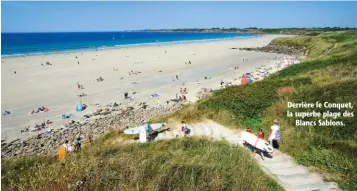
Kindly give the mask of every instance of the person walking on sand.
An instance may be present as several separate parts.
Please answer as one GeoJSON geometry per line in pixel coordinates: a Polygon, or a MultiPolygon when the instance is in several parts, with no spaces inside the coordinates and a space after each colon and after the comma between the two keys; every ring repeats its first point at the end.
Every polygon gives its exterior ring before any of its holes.
{"type": "Polygon", "coordinates": [[[271,145],[272,145],[274,149],[279,149],[279,145],[278,142],[280,139],[280,127],[277,119],[276,119],[272,122],[274,123],[271,127],[271,133],[270,131],[269,141],[271,145]]]}
{"type": "Polygon", "coordinates": [[[176,76],[176,80],[179,80],[179,78],[177,74],[176,76]]]}

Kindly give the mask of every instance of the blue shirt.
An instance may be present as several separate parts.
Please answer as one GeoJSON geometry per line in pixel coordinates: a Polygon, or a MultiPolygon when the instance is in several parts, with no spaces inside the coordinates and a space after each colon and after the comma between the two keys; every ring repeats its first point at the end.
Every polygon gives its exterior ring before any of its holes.
{"type": "Polygon", "coordinates": [[[149,123],[148,122],[145,126],[146,131],[151,131],[152,129],[149,123]]]}

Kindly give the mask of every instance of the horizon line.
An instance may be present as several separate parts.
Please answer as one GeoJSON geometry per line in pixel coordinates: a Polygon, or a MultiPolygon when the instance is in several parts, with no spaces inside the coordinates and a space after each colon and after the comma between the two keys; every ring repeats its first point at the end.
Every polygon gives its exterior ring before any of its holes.
{"type": "Polygon", "coordinates": [[[357,29],[357,27],[283,27],[281,28],[277,27],[269,28],[249,27],[242,28],[230,27],[224,28],[226,27],[212,27],[208,28],[172,28],[152,29],[137,29],[129,30],[131,29],[122,30],[118,30],[98,31],[37,31],[9,32],[1,32],[1,34],[12,33],[81,33],[110,32],[132,32],[141,31],[160,30],[183,30],[181,29],[188,30],[195,30],[199,29],[208,30],[230,29],[245,30],[252,30],[271,29],[328,29],[332,29],[336,28],[341,29],[357,29]]]}

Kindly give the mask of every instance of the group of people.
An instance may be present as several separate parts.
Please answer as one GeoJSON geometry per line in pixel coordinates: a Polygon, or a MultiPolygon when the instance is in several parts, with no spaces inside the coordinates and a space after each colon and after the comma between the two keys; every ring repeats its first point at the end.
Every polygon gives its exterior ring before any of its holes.
{"type": "Polygon", "coordinates": [[[176,76],[172,76],[172,81],[179,80],[179,79],[178,75],[174,75],[176,76]]]}
{"type": "MultiPolygon", "coordinates": [[[[82,142],[80,137],[77,137],[73,140],[73,144],[71,145],[69,142],[69,140],[65,140],[65,141],[60,147],[58,153],[58,159],[62,160],[65,159],[66,155],[71,152],[79,152],[81,150],[82,146],[82,142]],[[73,147],[71,146],[73,145],[73,147]]],[[[87,138],[87,142],[89,143],[91,142],[91,138],[89,135],[87,138]]]]}
{"type": "Polygon", "coordinates": [[[176,101],[180,102],[183,101],[187,101],[187,99],[185,95],[183,93],[182,96],[179,96],[177,93],[176,95],[176,99],[171,101],[176,101]]]}
{"type": "Polygon", "coordinates": [[[82,85],[78,82],[77,83],[77,89],[82,90],[80,89],[84,89],[84,86],[82,85]]]}
{"type": "Polygon", "coordinates": [[[101,82],[105,80],[101,77],[103,76],[99,76],[96,80],[97,82],[101,82]]]}
{"type": "Polygon", "coordinates": [[[49,110],[49,109],[43,106],[42,106],[36,110],[33,110],[28,113],[31,114],[31,115],[35,113],[44,112],[48,112],[49,110]]]}
{"type": "Polygon", "coordinates": [[[187,93],[187,88],[182,89],[181,87],[180,89],[180,93],[183,94],[187,94],[188,92],[187,93]]]}
{"type": "Polygon", "coordinates": [[[185,62],[185,65],[191,65],[192,64],[191,61],[187,61],[189,62],[185,62]]]}
{"type": "Polygon", "coordinates": [[[142,73],[138,71],[134,71],[132,70],[128,72],[130,76],[131,75],[137,75],[142,73]]]}
{"type": "MultiPolygon", "coordinates": [[[[270,129],[269,137],[268,138],[269,144],[271,144],[274,149],[278,149],[279,147],[280,135],[280,128],[279,123],[277,119],[276,118],[273,122],[273,124],[270,129]]],[[[259,139],[263,139],[264,140],[265,135],[262,128],[260,128],[257,134],[257,138],[259,139]]],[[[250,127],[246,127],[246,132],[253,133],[251,129],[248,128],[250,127]]],[[[253,151],[256,152],[256,149],[253,151]]],[[[273,154],[272,152],[271,154],[273,154]]],[[[246,143],[245,144],[246,146],[246,143]]]]}
{"type": "Polygon", "coordinates": [[[41,62],[41,66],[44,66],[46,65],[49,66],[53,64],[51,63],[47,61],[46,61],[45,65],[42,63],[41,62]]]}
{"type": "Polygon", "coordinates": [[[29,126],[25,127],[22,131],[21,129],[21,133],[23,133],[31,131],[33,132],[43,130],[41,129],[46,129],[48,127],[53,124],[53,122],[49,120],[46,120],[44,119],[41,124],[39,124],[35,123],[34,126],[30,127],[32,126],[29,126]]]}
{"type": "MultiPolygon", "coordinates": [[[[153,141],[151,140],[155,139],[153,135],[155,135],[155,132],[154,134],[150,134],[151,131],[153,130],[151,126],[147,121],[143,121],[144,127],[143,129],[142,127],[140,134],[139,134],[139,138],[141,142],[153,141]],[[140,136],[144,136],[144,138],[141,138],[140,136]]],[[[181,123],[182,124],[181,129],[181,131],[184,137],[189,135],[190,131],[190,130],[187,125],[183,120],[181,123]]],[[[161,127],[163,127],[166,125],[164,124],[163,123],[161,127]]],[[[177,137],[180,135],[176,135],[177,137]]],[[[157,136],[157,131],[156,134],[157,136]]]]}

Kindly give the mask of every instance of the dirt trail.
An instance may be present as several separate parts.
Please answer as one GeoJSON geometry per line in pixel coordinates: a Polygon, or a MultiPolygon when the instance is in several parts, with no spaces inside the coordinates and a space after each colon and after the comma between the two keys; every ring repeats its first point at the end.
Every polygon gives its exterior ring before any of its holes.
{"type": "MultiPolygon", "coordinates": [[[[279,184],[288,191],[316,191],[339,190],[338,185],[333,182],[324,182],[319,174],[312,173],[305,167],[295,163],[292,157],[278,151],[274,155],[274,157],[264,157],[264,159],[256,154],[255,158],[261,167],[267,174],[276,179],[279,184]]],[[[243,147],[243,142],[240,131],[236,130],[232,130],[227,128],[212,121],[207,121],[189,125],[190,132],[190,136],[204,136],[211,137],[216,140],[220,140],[224,139],[233,144],[237,144],[243,147]]],[[[179,124],[168,126],[170,130],[159,133],[155,140],[164,140],[176,138],[182,138],[181,128],[179,124]]]]}

